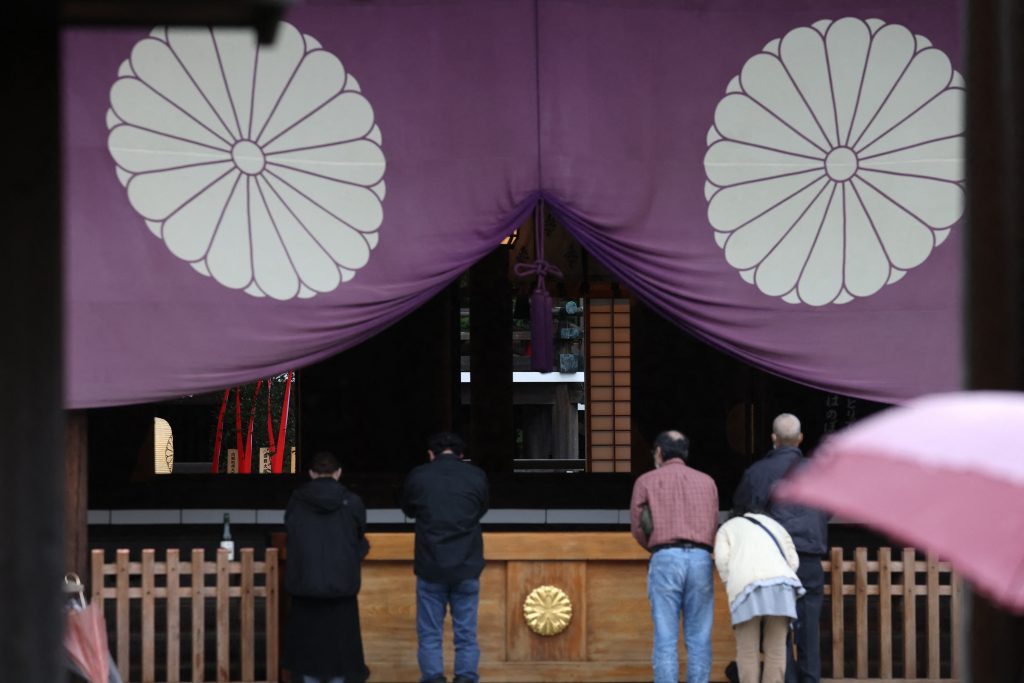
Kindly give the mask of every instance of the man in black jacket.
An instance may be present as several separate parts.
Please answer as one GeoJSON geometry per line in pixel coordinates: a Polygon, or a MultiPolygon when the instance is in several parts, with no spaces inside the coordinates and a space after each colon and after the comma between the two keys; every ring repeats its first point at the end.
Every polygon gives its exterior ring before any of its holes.
{"type": "Polygon", "coordinates": [[[797,602],[797,618],[795,629],[798,661],[793,661],[791,647],[787,647],[786,683],[818,683],[820,679],[820,649],[819,622],[823,599],[824,577],[821,561],[827,550],[827,515],[819,510],[791,504],[774,504],[771,500],[772,491],[776,483],[791,471],[801,466],[804,457],[799,447],[803,439],[800,422],[796,416],[786,413],[778,415],[773,422],[771,439],[774,447],[766,456],[746,470],[734,495],[734,507],[739,512],[765,512],[779,522],[791,536],[800,560],[797,574],[807,592],[797,602]]]}
{"type": "Polygon", "coordinates": [[[339,482],[343,470],[338,459],[333,453],[319,452],[314,455],[309,473],[311,480],[296,490],[289,500],[285,518],[287,532],[286,585],[291,601],[283,659],[284,666],[292,672],[294,682],[363,683],[370,676],[364,660],[360,629],[357,596],[361,584],[360,564],[370,548],[365,538],[366,514],[363,501],[339,482]]]}
{"type": "Polygon", "coordinates": [[[442,628],[446,609],[450,604],[455,648],[454,683],[477,683],[480,652],[477,642],[477,614],[479,598],[479,577],[484,567],[482,535],[480,521],[488,507],[488,481],[483,471],[463,460],[463,441],[453,433],[439,433],[428,440],[428,462],[413,469],[407,477],[402,494],[401,507],[407,516],[415,519],[415,544],[414,571],[416,575],[418,658],[422,683],[441,683],[445,681],[442,645],[442,628]]]}

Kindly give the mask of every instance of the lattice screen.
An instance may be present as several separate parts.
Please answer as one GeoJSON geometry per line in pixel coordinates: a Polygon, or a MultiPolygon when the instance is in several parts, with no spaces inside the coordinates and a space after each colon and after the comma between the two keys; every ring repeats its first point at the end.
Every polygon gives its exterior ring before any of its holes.
{"type": "Polygon", "coordinates": [[[587,321],[587,442],[589,470],[593,472],[629,472],[631,465],[631,390],[630,367],[630,300],[625,298],[591,299],[586,307],[587,321]]]}

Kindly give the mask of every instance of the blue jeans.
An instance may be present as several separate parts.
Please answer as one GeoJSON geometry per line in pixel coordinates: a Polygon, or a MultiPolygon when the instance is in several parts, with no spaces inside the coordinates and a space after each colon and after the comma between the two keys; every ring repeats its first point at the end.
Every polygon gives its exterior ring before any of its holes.
{"type": "Polygon", "coordinates": [[[648,578],[648,594],[651,606],[654,635],[652,662],[655,683],[678,683],[679,666],[677,648],[680,618],[682,612],[687,659],[686,683],[707,683],[710,675],[711,661],[711,638],[714,596],[711,554],[704,550],[695,548],[667,548],[654,553],[650,560],[648,578]]]}
{"type": "Polygon", "coordinates": [[[416,621],[418,640],[418,659],[422,682],[444,678],[444,666],[442,646],[442,630],[447,606],[451,607],[455,652],[454,673],[456,677],[475,683],[479,680],[478,667],[480,652],[477,640],[477,619],[479,596],[479,579],[469,579],[449,584],[430,582],[417,577],[416,589],[417,601],[416,621]]]}

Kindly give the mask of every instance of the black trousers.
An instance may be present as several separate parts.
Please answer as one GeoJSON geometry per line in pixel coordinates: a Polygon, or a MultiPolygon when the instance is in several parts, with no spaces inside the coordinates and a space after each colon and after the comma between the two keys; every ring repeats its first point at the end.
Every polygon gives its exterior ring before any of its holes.
{"type": "Polygon", "coordinates": [[[794,629],[797,653],[797,661],[793,660],[792,642],[787,642],[787,658],[786,683],[819,683],[821,676],[820,617],[822,609],[824,589],[824,572],[822,568],[820,556],[801,554],[797,575],[807,592],[796,603],[797,619],[794,625],[794,629]]]}
{"type": "Polygon", "coordinates": [[[329,599],[308,598],[292,596],[281,663],[292,673],[292,681],[301,681],[302,674],[319,680],[342,676],[347,683],[365,683],[370,673],[365,663],[360,628],[358,602],[356,597],[329,599]]]}

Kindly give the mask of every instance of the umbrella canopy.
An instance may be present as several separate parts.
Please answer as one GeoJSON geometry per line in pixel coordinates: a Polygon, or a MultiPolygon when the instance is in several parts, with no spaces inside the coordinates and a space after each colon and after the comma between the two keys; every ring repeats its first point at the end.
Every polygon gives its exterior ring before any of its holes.
{"type": "Polygon", "coordinates": [[[777,499],[811,505],[877,529],[893,537],[942,556],[974,584],[976,590],[1014,612],[1024,613],[1024,437],[1024,394],[1008,392],[968,392],[927,396],[867,419],[825,441],[811,464],[780,485],[775,493],[777,499]]]}

